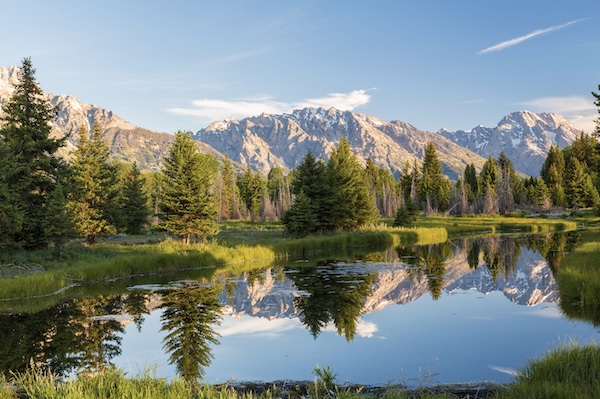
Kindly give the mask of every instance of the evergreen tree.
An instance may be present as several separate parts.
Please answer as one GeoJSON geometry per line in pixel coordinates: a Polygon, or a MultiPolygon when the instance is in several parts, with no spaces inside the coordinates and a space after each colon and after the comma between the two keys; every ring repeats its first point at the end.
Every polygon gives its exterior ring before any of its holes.
{"type": "Polygon", "coordinates": [[[266,184],[261,176],[258,172],[254,173],[249,165],[248,165],[244,174],[238,177],[237,184],[242,202],[245,204],[247,209],[250,213],[251,218],[253,219],[258,216],[260,212],[263,193],[266,184]]]}
{"type": "Polygon", "coordinates": [[[303,235],[313,233],[319,231],[331,229],[332,224],[330,215],[331,207],[333,200],[333,192],[329,182],[326,167],[322,160],[316,160],[309,150],[300,165],[294,169],[291,175],[291,191],[296,197],[294,202],[284,215],[282,220],[285,225],[288,232],[295,235],[303,235]]]}
{"type": "Polygon", "coordinates": [[[21,230],[23,223],[24,215],[24,211],[17,192],[11,188],[8,177],[15,168],[15,164],[12,158],[8,154],[8,149],[2,140],[0,140],[0,248],[5,248],[10,245],[13,245],[16,233],[21,230]]]}
{"type": "Polygon", "coordinates": [[[444,210],[448,208],[450,197],[450,185],[448,180],[442,175],[442,165],[437,153],[437,150],[433,142],[428,142],[426,146],[423,161],[422,174],[419,187],[419,198],[420,202],[432,210],[444,210]]]}
{"type": "Polygon", "coordinates": [[[283,215],[282,222],[286,227],[286,231],[291,234],[297,236],[303,236],[314,233],[319,231],[320,227],[317,210],[315,208],[314,204],[308,196],[303,191],[295,197],[296,198],[289,210],[283,215]]]}
{"type": "Polygon", "coordinates": [[[47,231],[48,223],[48,203],[57,181],[57,175],[63,173],[67,165],[55,154],[64,145],[66,138],[56,139],[51,137],[52,123],[57,115],[57,110],[43,97],[43,93],[35,77],[35,71],[29,58],[25,58],[22,63],[20,80],[11,97],[2,107],[3,114],[0,120],[0,140],[4,147],[2,151],[4,167],[1,185],[5,191],[4,197],[8,199],[7,204],[1,206],[5,212],[14,213],[16,220],[13,239],[29,249],[44,248],[48,243],[47,231]],[[15,209],[15,198],[18,205],[15,209]],[[23,220],[19,227],[18,221],[23,220]]]}
{"type": "Polygon", "coordinates": [[[221,167],[220,192],[220,206],[219,215],[222,220],[235,219],[240,218],[239,209],[239,190],[237,186],[234,172],[232,164],[228,154],[226,154],[221,167]]]}
{"type": "Polygon", "coordinates": [[[592,183],[592,179],[587,170],[586,165],[581,163],[577,157],[572,158],[568,169],[567,184],[567,195],[568,205],[572,207],[590,207],[598,205],[600,197],[596,188],[592,183]]]}
{"type": "MultiPolygon", "coordinates": [[[[600,113],[600,85],[598,85],[598,93],[594,92],[591,93],[595,99],[594,104],[596,105],[599,115],[600,113]]],[[[596,124],[596,125],[595,129],[593,133],[596,138],[600,138],[600,117],[595,120],[596,124]]]]}
{"type": "Polygon", "coordinates": [[[549,150],[545,161],[540,172],[540,176],[549,188],[551,198],[554,205],[561,206],[566,206],[566,199],[564,187],[564,181],[566,169],[565,161],[563,152],[558,146],[551,146],[549,150]]]}
{"type": "Polygon", "coordinates": [[[71,213],[67,206],[68,202],[66,194],[63,189],[63,186],[59,181],[50,197],[48,204],[48,227],[47,232],[50,243],[53,244],[53,251],[56,257],[62,257],[64,245],[71,239],[77,237],[77,230],[71,213]]]}
{"type": "Polygon", "coordinates": [[[342,138],[337,148],[334,148],[327,164],[328,179],[331,185],[333,194],[333,202],[331,210],[331,219],[333,229],[349,230],[375,221],[379,216],[373,200],[369,193],[368,185],[361,167],[356,158],[350,149],[350,144],[346,138],[342,138]]]}
{"type": "Polygon", "coordinates": [[[484,164],[480,173],[479,184],[479,196],[483,198],[486,196],[488,190],[491,189],[495,192],[498,179],[498,170],[495,159],[490,155],[487,160],[484,164]]]}
{"type": "Polygon", "coordinates": [[[474,201],[477,195],[479,189],[478,186],[477,173],[474,164],[471,163],[466,166],[463,176],[463,179],[468,200],[470,202],[474,201]]]}
{"type": "Polygon", "coordinates": [[[117,231],[108,218],[112,203],[114,182],[113,175],[108,163],[109,153],[108,145],[101,136],[101,128],[95,124],[90,138],[86,128],[82,126],[79,131],[79,142],[73,156],[72,162],[73,172],[73,192],[70,199],[69,204],[78,231],[81,236],[86,237],[87,243],[91,245],[95,243],[98,236],[105,234],[113,234],[117,231]]]}
{"type": "Polygon", "coordinates": [[[182,243],[189,244],[192,236],[199,236],[204,239],[217,233],[216,220],[218,210],[215,196],[212,190],[216,174],[213,169],[212,160],[202,154],[198,153],[197,143],[186,133],[178,131],[169,152],[169,156],[165,160],[165,166],[161,176],[162,188],[159,208],[161,212],[159,228],[169,233],[180,237],[182,243]]]}
{"type": "Polygon", "coordinates": [[[124,178],[122,190],[121,202],[120,206],[124,224],[125,230],[128,234],[140,234],[143,228],[148,224],[148,220],[150,213],[148,206],[148,198],[143,189],[144,181],[135,161],[128,171],[124,178]]]}

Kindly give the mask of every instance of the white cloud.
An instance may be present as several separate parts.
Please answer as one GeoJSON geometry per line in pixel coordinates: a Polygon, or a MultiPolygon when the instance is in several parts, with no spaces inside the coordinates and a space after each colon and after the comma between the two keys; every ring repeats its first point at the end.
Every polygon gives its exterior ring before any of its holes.
{"type": "Polygon", "coordinates": [[[519,103],[521,105],[528,107],[535,112],[551,112],[559,114],[566,118],[578,129],[582,130],[587,133],[591,133],[595,129],[596,123],[595,121],[598,117],[597,109],[594,104],[593,99],[580,96],[567,96],[565,97],[543,97],[519,103]]]}
{"type": "Polygon", "coordinates": [[[367,104],[370,100],[370,95],[364,90],[354,90],[348,93],[331,93],[323,97],[303,100],[291,103],[276,101],[269,97],[231,100],[201,99],[192,101],[191,106],[184,108],[168,108],[167,112],[178,115],[187,116],[192,116],[200,118],[207,122],[224,119],[231,116],[240,119],[247,117],[259,115],[263,113],[274,114],[289,113],[296,109],[308,107],[336,108],[342,111],[351,111],[360,106],[367,104]]]}
{"type": "Polygon", "coordinates": [[[538,36],[555,31],[580,22],[585,19],[578,19],[580,20],[571,21],[561,25],[558,25],[543,29],[536,30],[528,34],[512,39],[508,40],[487,48],[481,50],[476,54],[485,54],[493,52],[500,51],[518,44],[538,36]]]}

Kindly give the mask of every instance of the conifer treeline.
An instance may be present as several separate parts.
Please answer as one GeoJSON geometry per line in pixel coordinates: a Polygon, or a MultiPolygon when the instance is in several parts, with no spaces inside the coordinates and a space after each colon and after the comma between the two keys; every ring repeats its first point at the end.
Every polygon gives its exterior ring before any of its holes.
{"type": "MultiPolygon", "coordinates": [[[[55,139],[51,136],[52,123],[58,112],[43,98],[29,58],[23,60],[23,76],[11,99],[4,104],[0,128],[0,245],[32,249],[52,247],[60,254],[65,241],[78,236],[93,244],[100,236],[122,232],[138,234],[151,228],[166,231],[188,244],[193,237],[207,238],[217,233],[216,221],[235,219],[264,220],[282,220],[290,234],[301,235],[325,231],[350,230],[375,221],[380,217],[395,217],[395,225],[411,225],[417,212],[455,214],[503,214],[517,209],[546,210],[553,206],[571,208],[600,206],[600,147],[597,140],[598,128],[593,136],[581,135],[568,148],[551,147],[539,178],[518,176],[510,160],[502,152],[497,160],[490,156],[478,174],[473,163],[467,166],[462,177],[453,184],[442,173],[442,167],[434,143],[427,143],[422,162],[406,163],[398,178],[369,159],[362,167],[344,137],[333,150],[328,161],[317,159],[309,152],[298,167],[286,175],[280,167],[273,168],[266,178],[247,167],[244,172],[236,173],[228,156],[221,163],[213,156],[199,153],[197,143],[187,134],[179,131],[160,172],[142,174],[136,166],[110,161],[108,144],[101,138],[101,128],[95,124],[90,133],[85,125],[79,129],[77,147],[68,163],[55,154],[65,143],[65,138],[55,139]]],[[[593,92],[599,106],[600,96],[593,92]]]]}

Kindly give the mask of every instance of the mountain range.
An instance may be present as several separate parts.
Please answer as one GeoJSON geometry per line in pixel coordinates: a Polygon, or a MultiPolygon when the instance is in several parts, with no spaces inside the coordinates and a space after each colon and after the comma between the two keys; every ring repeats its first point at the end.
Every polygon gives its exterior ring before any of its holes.
{"type": "MultiPolygon", "coordinates": [[[[346,137],[358,159],[363,163],[370,157],[378,166],[385,166],[397,177],[405,164],[421,160],[427,142],[431,141],[435,144],[446,175],[454,179],[462,174],[466,165],[472,163],[480,169],[488,156],[497,157],[502,151],[511,159],[517,171],[534,176],[538,175],[550,145],[568,146],[580,132],[562,116],[550,113],[537,114],[526,111],[515,112],[506,116],[493,128],[478,126],[468,132],[460,130],[453,132],[443,129],[437,132],[423,131],[403,121],[385,121],[374,116],[333,109],[305,108],[282,114],[267,114],[236,120],[232,118],[214,122],[205,128],[190,133],[199,143],[200,151],[212,154],[221,160],[226,153],[239,169],[248,165],[265,176],[275,165],[288,171],[296,167],[309,150],[316,156],[326,159],[342,137],[346,137]]],[[[100,107],[84,103],[71,95],[55,95],[46,93],[47,100],[59,109],[58,117],[53,128],[53,134],[60,136],[75,132],[83,125],[89,130],[96,122],[102,129],[113,158],[129,162],[136,162],[142,170],[158,171],[174,138],[172,134],[157,132],[133,125],[110,111],[100,107]]],[[[0,67],[0,105],[9,98],[20,78],[20,67],[0,67]]],[[[62,150],[66,157],[77,143],[77,134],[69,134],[67,147],[62,150]]]]}

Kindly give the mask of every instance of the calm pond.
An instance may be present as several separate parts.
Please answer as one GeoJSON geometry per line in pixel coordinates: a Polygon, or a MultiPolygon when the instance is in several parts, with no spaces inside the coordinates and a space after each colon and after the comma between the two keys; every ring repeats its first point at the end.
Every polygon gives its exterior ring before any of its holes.
{"type": "Polygon", "coordinates": [[[178,276],[146,276],[133,280],[71,290],[50,304],[4,304],[0,322],[0,370],[23,370],[32,360],[64,374],[116,365],[132,375],[147,370],[159,377],[201,378],[208,383],[241,381],[312,380],[315,366],[330,366],[340,383],[423,385],[488,381],[511,382],[514,371],[558,344],[576,341],[583,343],[598,339],[598,327],[568,315],[567,303],[561,305],[553,274],[565,253],[577,245],[579,232],[512,237],[500,236],[454,240],[442,244],[392,249],[358,255],[352,259],[301,259],[233,276],[220,275],[215,269],[194,270],[178,276]]]}

